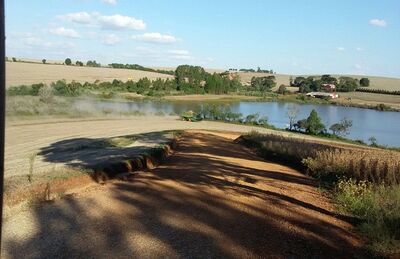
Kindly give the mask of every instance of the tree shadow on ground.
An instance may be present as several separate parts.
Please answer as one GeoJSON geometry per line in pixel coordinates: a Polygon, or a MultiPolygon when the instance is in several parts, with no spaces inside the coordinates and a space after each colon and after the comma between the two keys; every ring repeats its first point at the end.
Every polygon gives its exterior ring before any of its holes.
{"type": "MultiPolygon", "coordinates": [[[[364,256],[359,247],[359,239],[349,230],[350,226],[337,217],[324,202],[318,200],[321,196],[315,189],[316,183],[310,178],[292,170],[278,165],[267,165],[278,170],[262,170],[266,162],[253,155],[245,148],[217,136],[191,133],[184,136],[177,152],[160,167],[138,175],[129,182],[114,181],[101,190],[79,198],[68,198],[58,202],[35,208],[32,213],[37,225],[36,231],[25,237],[6,231],[4,246],[4,256],[11,258],[150,258],[162,257],[183,258],[350,258],[364,256]]],[[[18,217],[13,223],[18,226],[18,217]]]]}
{"type": "Polygon", "coordinates": [[[171,132],[150,132],[152,133],[139,134],[124,136],[118,136],[111,138],[98,138],[94,139],[88,138],[79,138],[63,140],[53,143],[49,146],[41,149],[38,155],[42,156],[45,162],[62,164],[74,168],[88,170],[93,170],[106,165],[117,162],[124,161],[145,153],[159,145],[171,142],[173,136],[171,132]],[[126,138],[130,139],[134,142],[132,146],[116,146],[110,143],[110,139],[115,139],[118,138],[126,138]]]}

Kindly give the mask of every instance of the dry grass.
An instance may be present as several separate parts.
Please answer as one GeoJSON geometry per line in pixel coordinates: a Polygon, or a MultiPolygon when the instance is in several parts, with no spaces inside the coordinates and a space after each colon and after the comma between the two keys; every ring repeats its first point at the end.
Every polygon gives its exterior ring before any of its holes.
{"type": "Polygon", "coordinates": [[[379,150],[369,150],[336,149],[332,150],[324,150],[315,152],[315,155],[304,160],[305,165],[315,174],[320,175],[335,174],[341,176],[345,176],[348,178],[354,178],[358,180],[367,180],[374,183],[384,183],[392,185],[399,184],[400,182],[400,153],[395,151],[379,150]]]}
{"type": "Polygon", "coordinates": [[[49,64],[39,64],[15,62],[6,62],[6,87],[21,85],[28,85],[42,82],[48,84],[57,80],[64,79],[69,82],[73,80],[80,82],[93,82],[97,80],[104,81],[111,81],[115,79],[126,81],[130,79],[136,81],[143,77],[147,77],[152,80],[155,79],[160,78],[164,79],[173,77],[169,75],[151,72],[135,70],[123,69],[102,68],[70,66],[49,64]]]}
{"type": "Polygon", "coordinates": [[[303,162],[307,167],[310,173],[319,177],[328,178],[344,177],[370,181],[374,183],[384,183],[394,185],[400,183],[400,152],[373,148],[361,148],[346,146],[340,146],[333,143],[328,144],[279,136],[270,134],[264,135],[255,133],[244,136],[246,142],[256,146],[267,156],[273,154],[278,157],[281,156],[303,162]]]}
{"type": "Polygon", "coordinates": [[[374,93],[354,92],[350,92],[348,93],[340,93],[340,98],[334,101],[336,101],[342,103],[354,103],[370,105],[377,105],[381,103],[384,103],[391,106],[395,108],[400,108],[400,96],[393,95],[379,94],[374,93]],[[347,98],[351,98],[351,100],[349,99],[347,98]]]}

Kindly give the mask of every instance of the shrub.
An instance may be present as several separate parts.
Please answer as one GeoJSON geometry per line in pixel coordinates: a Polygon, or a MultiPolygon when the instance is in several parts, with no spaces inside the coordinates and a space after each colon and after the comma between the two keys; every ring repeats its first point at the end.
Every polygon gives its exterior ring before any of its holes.
{"type": "Polygon", "coordinates": [[[370,238],[371,245],[375,250],[396,252],[400,252],[400,186],[373,185],[367,182],[363,181],[358,182],[352,179],[348,180],[341,180],[337,185],[335,193],[335,200],[340,204],[342,209],[364,220],[359,226],[360,230],[370,238]]]}
{"type": "Polygon", "coordinates": [[[279,94],[284,94],[288,93],[288,91],[285,85],[281,84],[283,85],[280,85],[277,91],[279,94]]]}
{"type": "Polygon", "coordinates": [[[53,88],[49,86],[45,86],[39,89],[39,91],[38,96],[39,94],[39,99],[41,102],[48,103],[52,102],[54,98],[53,88]]]}

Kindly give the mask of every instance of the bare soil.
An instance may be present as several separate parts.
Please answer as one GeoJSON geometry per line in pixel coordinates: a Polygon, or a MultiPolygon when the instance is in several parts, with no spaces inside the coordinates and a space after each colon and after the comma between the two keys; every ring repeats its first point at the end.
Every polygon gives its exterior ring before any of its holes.
{"type": "MultiPolygon", "coordinates": [[[[194,123],[182,121],[174,116],[139,116],[137,117],[125,117],[100,119],[96,118],[92,119],[88,118],[82,119],[43,119],[21,120],[9,120],[6,124],[5,159],[5,177],[28,175],[30,166],[30,155],[37,154],[34,161],[33,174],[45,173],[51,171],[58,171],[62,169],[67,165],[72,165],[76,167],[83,166],[90,164],[92,160],[99,162],[108,158],[102,157],[93,158],[93,152],[98,150],[83,149],[87,143],[95,143],[102,138],[107,138],[163,131],[168,130],[201,129],[225,131],[231,131],[243,133],[249,132],[255,130],[261,133],[269,133],[306,139],[310,139],[326,143],[333,141],[318,139],[303,134],[299,135],[286,132],[281,132],[257,127],[241,125],[234,125],[225,123],[205,121],[194,123]]],[[[113,149],[101,153],[121,157],[126,152],[130,153],[132,151],[113,149]],[[121,151],[121,154],[114,153],[121,151]]]]}
{"type": "Polygon", "coordinates": [[[175,258],[344,258],[359,257],[362,241],[353,232],[352,225],[336,214],[330,201],[317,190],[317,182],[289,167],[262,160],[249,150],[233,141],[239,134],[214,133],[199,131],[184,133],[177,151],[162,166],[137,175],[129,181],[115,181],[94,190],[25,211],[7,219],[4,224],[2,258],[123,258],[127,257],[156,258],[162,257],[175,258]]]}

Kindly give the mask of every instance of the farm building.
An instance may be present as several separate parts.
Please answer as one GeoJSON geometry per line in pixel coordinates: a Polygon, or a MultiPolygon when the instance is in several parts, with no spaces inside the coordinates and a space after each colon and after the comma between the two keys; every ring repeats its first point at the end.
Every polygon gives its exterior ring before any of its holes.
{"type": "Polygon", "coordinates": [[[317,98],[322,98],[327,97],[333,99],[335,99],[339,97],[340,96],[336,93],[320,92],[310,92],[305,95],[317,98]]]}
{"type": "Polygon", "coordinates": [[[323,89],[327,92],[336,92],[336,88],[335,84],[322,84],[323,89]]]}

